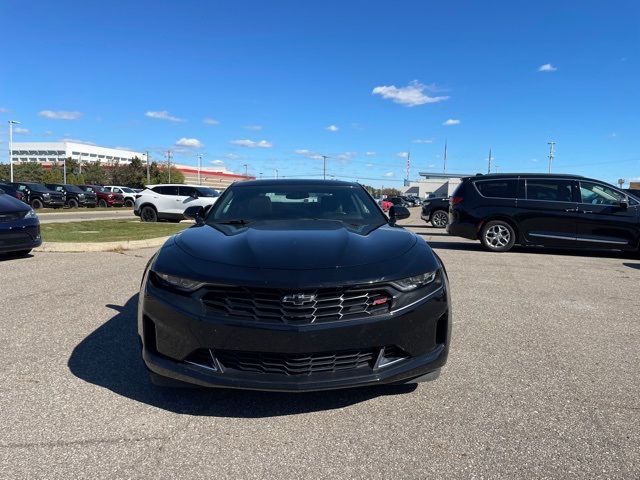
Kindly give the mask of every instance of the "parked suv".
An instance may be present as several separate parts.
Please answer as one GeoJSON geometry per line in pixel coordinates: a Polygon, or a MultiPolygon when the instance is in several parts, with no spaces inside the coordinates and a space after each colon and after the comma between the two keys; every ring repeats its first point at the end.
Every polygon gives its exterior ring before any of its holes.
{"type": "Polygon", "coordinates": [[[137,192],[133,189],[128,187],[120,186],[104,186],[103,188],[113,193],[122,194],[124,199],[124,206],[130,208],[134,206],[135,200],[135,196],[137,192]]]}
{"type": "Polygon", "coordinates": [[[48,189],[65,194],[66,200],[66,205],[70,208],[78,208],[79,206],[86,207],[95,207],[97,202],[97,197],[95,193],[85,191],[76,185],[54,184],[45,184],[48,189]]]}
{"type": "Polygon", "coordinates": [[[430,222],[435,228],[444,228],[447,226],[449,215],[449,199],[446,197],[436,197],[434,198],[429,198],[422,203],[422,207],[421,218],[426,222],[430,222]]]}
{"type": "Polygon", "coordinates": [[[573,175],[529,174],[493,174],[464,178],[450,199],[450,214],[447,229],[450,234],[472,239],[479,239],[485,248],[492,251],[501,252],[510,250],[515,244],[572,248],[600,248],[622,250],[638,250],[640,243],[640,201],[611,185],[600,181],[573,175]]]}
{"type": "Polygon", "coordinates": [[[1,192],[0,193],[4,193],[14,197],[15,198],[19,200],[27,202],[26,201],[26,196],[14,186],[4,183],[0,183],[0,188],[1,192]]]}
{"type": "Polygon", "coordinates": [[[124,198],[121,194],[117,193],[113,193],[101,186],[91,185],[79,185],[80,188],[86,192],[93,193],[97,196],[97,203],[99,207],[122,207],[124,203],[124,198]]]}
{"type": "Polygon", "coordinates": [[[39,209],[44,207],[51,208],[63,208],[66,200],[64,194],[50,190],[44,184],[28,182],[13,182],[7,184],[13,186],[25,196],[23,200],[35,209],[39,209]]]}
{"type": "Polygon", "coordinates": [[[217,190],[199,185],[165,184],[160,185],[150,185],[140,193],[136,195],[134,214],[138,216],[145,222],[154,222],[161,220],[179,222],[184,219],[184,211],[190,206],[199,206],[208,207],[214,204],[220,194],[217,190]]]}

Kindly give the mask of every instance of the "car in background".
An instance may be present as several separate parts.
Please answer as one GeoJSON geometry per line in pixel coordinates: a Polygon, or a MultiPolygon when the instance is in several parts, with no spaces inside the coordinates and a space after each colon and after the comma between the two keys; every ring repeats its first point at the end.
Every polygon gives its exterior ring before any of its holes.
{"type": "Polygon", "coordinates": [[[406,202],[407,206],[412,207],[416,206],[420,204],[420,201],[414,197],[412,196],[401,196],[402,199],[406,202]]]}
{"type": "Polygon", "coordinates": [[[128,187],[120,186],[104,186],[103,188],[113,193],[118,193],[123,195],[124,201],[124,206],[130,208],[134,206],[135,200],[135,195],[137,192],[133,189],[128,187]]]}
{"type": "Polygon", "coordinates": [[[39,220],[34,210],[28,205],[14,197],[0,190],[0,254],[8,254],[21,256],[26,255],[34,248],[41,245],[40,226],[39,220]]]}
{"type": "Polygon", "coordinates": [[[24,195],[23,201],[35,209],[45,208],[63,208],[66,201],[64,194],[50,190],[44,184],[32,182],[10,182],[7,184],[13,186],[24,195]]]}
{"type": "Polygon", "coordinates": [[[102,186],[92,185],[79,185],[78,187],[86,192],[93,193],[97,196],[97,205],[102,208],[109,207],[122,207],[124,204],[124,198],[121,194],[117,193],[113,193],[102,186]]]}
{"type": "Polygon", "coordinates": [[[382,209],[384,212],[388,212],[390,209],[394,204],[387,199],[383,199],[382,201],[381,199],[380,205],[382,209]]]}
{"type": "Polygon", "coordinates": [[[59,184],[55,184],[44,184],[51,190],[56,191],[64,194],[66,199],[66,206],[70,208],[87,207],[91,208],[96,207],[97,201],[97,195],[93,192],[86,192],[77,185],[59,184]]]}
{"type": "Polygon", "coordinates": [[[209,187],[198,185],[170,184],[160,184],[156,185],[150,185],[140,193],[136,194],[136,199],[134,207],[134,214],[144,222],[156,222],[160,220],[179,222],[185,219],[184,212],[189,206],[196,206],[209,207],[214,204],[220,195],[218,191],[209,187]]]}
{"type": "Polygon", "coordinates": [[[464,178],[450,198],[450,211],[447,229],[450,234],[480,241],[486,249],[496,252],[506,252],[515,245],[566,248],[603,249],[638,251],[640,246],[640,200],[617,188],[604,182],[575,175],[547,174],[489,174],[464,178]]]}
{"type": "Polygon", "coordinates": [[[392,197],[387,197],[386,200],[396,206],[409,207],[410,205],[405,199],[400,196],[390,196],[392,197]]]}
{"type": "Polygon", "coordinates": [[[426,199],[422,204],[421,217],[425,222],[430,222],[434,228],[444,228],[447,226],[449,217],[449,197],[435,197],[426,199]]]}
{"type": "Polygon", "coordinates": [[[26,196],[15,187],[15,186],[4,183],[0,183],[0,190],[2,190],[4,194],[5,193],[13,197],[26,203],[25,198],[26,200],[26,196]]]}
{"type": "Polygon", "coordinates": [[[447,359],[451,335],[451,314],[449,285],[444,265],[422,237],[397,225],[396,220],[409,217],[408,209],[394,205],[388,219],[361,185],[349,182],[313,180],[260,180],[233,183],[207,213],[202,206],[190,206],[185,213],[197,223],[168,240],[147,264],[141,284],[138,311],[138,330],[143,360],[155,385],[176,386],[189,383],[201,386],[297,392],[388,384],[416,383],[436,379],[447,359]]]}

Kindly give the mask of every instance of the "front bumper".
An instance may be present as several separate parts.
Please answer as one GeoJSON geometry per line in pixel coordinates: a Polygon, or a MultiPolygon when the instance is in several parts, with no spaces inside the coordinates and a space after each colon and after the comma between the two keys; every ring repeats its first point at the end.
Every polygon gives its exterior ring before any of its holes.
{"type": "Polygon", "coordinates": [[[191,299],[168,293],[145,281],[140,295],[138,326],[142,347],[142,357],[148,369],[157,375],[202,386],[277,391],[311,391],[406,382],[439,370],[446,362],[450,342],[451,316],[448,286],[446,279],[443,286],[425,298],[400,310],[370,318],[301,325],[279,324],[240,321],[221,316],[211,316],[191,299]],[[216,352],[257,352],[261,355],[285,355],[300,358],[334,352],[371,351],[375,359],[368,364],[357,368],[299,374],[267,373],[237,369],[217,359],[210,365],[193,361],[194,352],[204,351],[216,356],[216,352]],[[392,349],[402,351],[403,358],[387,365],[380,365],[383,353],[392,349]]]}
{"type": "Polygon", "coordinates": [[[0,223],[0,253],[9,253],[18,251],[29,250],[40,246],[42,242],[40,232],[39,221],[36,219],[31,219],[9,223],[11,224],[0,223]]]}

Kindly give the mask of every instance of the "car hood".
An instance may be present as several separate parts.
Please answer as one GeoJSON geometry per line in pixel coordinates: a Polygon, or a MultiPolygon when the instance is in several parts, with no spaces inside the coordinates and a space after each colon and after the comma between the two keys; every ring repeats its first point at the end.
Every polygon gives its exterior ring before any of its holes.
{"type": "Polygon", "coordinates": [[[0,194],[0,213],[13,213],[27,211],[31,208],[23,202],[8,194],[0,194]]]}
{"type": "Polygon", "coordinates": [[[312,220],[291,222],[257,222],[244,226],[220,225],[198,225],[184,231],[175,237],[175,242],[180,249],[191,256],[208,262],[253,268],[303,270],[316,269],[330,269],[363,265],[386,261],[402,255],[413,247],[418,240],[414,234],[401,228],[385,225],[375,228],[368,226],[350,226],[334,221],[312,220]]]}

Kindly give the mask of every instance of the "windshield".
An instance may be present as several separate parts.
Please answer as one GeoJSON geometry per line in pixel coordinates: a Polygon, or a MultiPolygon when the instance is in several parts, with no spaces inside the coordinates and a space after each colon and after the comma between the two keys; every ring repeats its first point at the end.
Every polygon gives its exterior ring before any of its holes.
{"type": "Polygon", "coordinates": [[[220,195],[221,194],[217,191],[211,188],[205,187],[198,187],[197,189],[199,196],[204,197],[219,197],[220,195]]]}
{"type": "Polygon", "coordinates": [[[220,201],[216,203],[207,219],[207,223],[222,223],[232,221],[242,221],[247,223],[260,220],[330,220],[359,225],[380,225],[386,223],[386,219],[369,195],[362,188],[351,186],[321,185],[313,184],[297,184],[293,185],[263,185],[230,187],[220,201]]]}
{"type": "Polygon", "coordinates": [[[135,193],[134,190],[128,187],[120,187],[121,190],[125,193],[135,193]]]}
{"type": "Polygon", "coordinates": [[[80,188],[74,185],[66,185],[65,188],[68,192],[81,193],[84,191],[80,188]]]}

